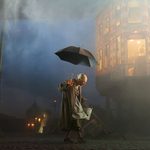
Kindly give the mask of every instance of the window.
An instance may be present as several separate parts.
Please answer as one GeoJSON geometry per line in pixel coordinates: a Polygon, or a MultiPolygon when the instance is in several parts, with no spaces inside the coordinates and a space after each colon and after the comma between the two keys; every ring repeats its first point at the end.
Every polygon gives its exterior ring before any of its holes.
{"type": "Polygon", "coordinates": [[[146,67],[146,40],[144,39],[131,39],[129,40],[128,41],[128,75],[131,76],[135,75],[138,76],[142,76],[147,74],[146,67]]]}
{"type": "Polygon", "coordinates": [[[128,66],[128,76],[132,76],[135,75],[135,67],[132,66],[128,66]]]}
{"type": "Polygon", "coordinates": [[[112,39],[110,45],[110,65],[111,67],[115,67],[116,63],[116,59],[117,61],[116,56],[116,47],[117,49],[116,45],[117,47],[116,43],[116,39],[112,39]]]}
{"type": "Polygon", "coordinates": [[[100,65],[100,70],[104,69],[103,68],[103,55],[102,57],[103,53],[101,49],[100,52],[100,61],[99,59],[100,63],[99,61],[100,65]]]}
{"type": "Polygon", "coordinates": [[[142,20],[142,12],[144,11],[141,10],[140,3],[136,0],[132,0],[128,2],[128,23],[140,23],[142,20]]]}
{"type": "Polygon", "coordinates": [[[116,24],[116,26],[120,26],[120,21],[117,21],[116,24]]]}
{"type": "Polygon", "coordinates": [[[108,66],[108,60],[107,53],[108,55],[107,45],[103,51],[103,57],[104,63],[103,61],[104,65],[103,67],[106,69],[108,66]]]}
{"type": "Polygon", "coordinates": [[[119,35],[117,38],[117,64],[121,64],[121,37],[119,35]]]}
{"type": "Polygon", "coordinates": [[[108,33],[110,29],[109,28],[110,24],[109,26],[110,22],[110,21],[108,17],[107,17],[105,22],[104,23],[104,34],[107,34],[108,33]]]}
{"type": "Polygon", "coordinates": [[[131,64],[135,63],[135,60],[139,57],[147,55],[146,54],[146,48],[145,39],[131,39],[129,40],[128,41],[128,63],[131,64]]]}

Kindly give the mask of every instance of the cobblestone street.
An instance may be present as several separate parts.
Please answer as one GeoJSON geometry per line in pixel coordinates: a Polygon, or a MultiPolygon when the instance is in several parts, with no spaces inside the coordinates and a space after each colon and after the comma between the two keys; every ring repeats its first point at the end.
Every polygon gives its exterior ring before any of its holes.
{"type": "Polygon", "coordinates": [[[86,140],[88,141],[84,144],[64,144],[61,138],[59,137],[52,138],[52,137],[35,138],[25,137],[27,138],[21,137],[22,138],[16,137],[18,138],[2,138],[0,141],[0,150],[150,150],[150,142],[147,138],[147,140],[106,140],[86,140]]]}

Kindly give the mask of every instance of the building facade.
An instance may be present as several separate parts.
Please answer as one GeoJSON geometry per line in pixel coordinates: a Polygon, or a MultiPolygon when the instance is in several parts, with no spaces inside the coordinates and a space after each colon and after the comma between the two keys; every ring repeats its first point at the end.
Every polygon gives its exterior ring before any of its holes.
{"type": "MultiPolygon", "coordinates": [[[[1,40],[0,45],[0,77],[1,79],[2,69],[2,55],[3,43],[3,39],[0,39],[1,40]]],[[[1,38],[2,38],[2,37],[1,36],[1,38]]]]}
{"type": "Polygon", "coordinates": [[[129,115],[131,120],[135,120],[132,118],[142,119],[144,115],[148,118],[150,117],[150,112],[148,111],[150,107],[150,49],[150,0],[114,0],[102,10],[97,17],[96,24],[96,43],[97,55],[99,63],[97,67],[96,81],[98,90],[99,90],[101,95],[106,96],[106,106],[109,111],[113,113],[113,111],[118,118],[124,118],[129,119],[129,115]]]}
{"type": "Polygon", "coordinates": [[[0,5],[0,11],[1,9],[0,14],[0,79],[1,81],[2,67],[2,51],[4,44],[4,23],[5,25],[4,21],[5,23],[4,14],[4,2],[5,1],[1,0],[0,5]]]}

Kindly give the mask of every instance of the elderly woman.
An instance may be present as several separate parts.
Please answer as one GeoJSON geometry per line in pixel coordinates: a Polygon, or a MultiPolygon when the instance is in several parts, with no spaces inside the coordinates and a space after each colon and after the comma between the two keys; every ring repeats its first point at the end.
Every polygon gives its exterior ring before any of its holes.
{"type": "Polygon", "coordinates": [[[88,114],[84,111],[83,107],[84,103],[84,99],[82,96],[81,92],[82,86],[86,85],[88,79],[86,74],[80,73],[82,74],[78,74],[76,79],[72,79],[64,81],[64,82],[59,85],[59,89],[62,93],[62,97],[61,114],[60,124],[62,130],[66,131],[66,136],[65,134],[64,142],[73,143],[73,142],[70,137],[72,131],[76,132],[77,134],[77,141],[80,143],[84,142],[83,137],[81,133],[81,128],[80,119],[85,119],[89,120],[89,118],[88,114]]]}

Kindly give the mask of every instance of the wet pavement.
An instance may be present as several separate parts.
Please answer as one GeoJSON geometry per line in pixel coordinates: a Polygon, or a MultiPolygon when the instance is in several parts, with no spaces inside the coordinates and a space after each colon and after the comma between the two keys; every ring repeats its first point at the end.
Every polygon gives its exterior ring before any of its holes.
{"type": "Polygon", "coordinates": [[[58,137],[52,136],[50,137],[10,137],[0,138],[0,150],[150,150],[150,141],[149,139],[139,140],[109,140],[95,139],[97,140],[91,139],[87,139],[85,144],[65,144],[62,139],[62,137],[58,137]]]}

